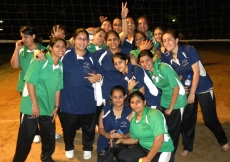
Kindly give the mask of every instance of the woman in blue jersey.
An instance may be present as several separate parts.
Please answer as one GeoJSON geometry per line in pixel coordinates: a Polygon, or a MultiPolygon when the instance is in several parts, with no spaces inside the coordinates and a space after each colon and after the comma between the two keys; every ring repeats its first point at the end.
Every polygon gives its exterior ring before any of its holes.
{"type": "Polygon", "coordinates": [[[118,155],[118,162],[138,162],[138,160],[142,162],[174,162],[173,144],[172,140],[168,134],[167,127],[164,116],[161,112],[156,109],[151,109],[146,105],[146,101],[143,94],[138,91],[136,91],[130,94],[129,102],[132,109],[135,112],[130,122],[130,136],[127,138],[121,138],[117,140],[116,145],[121,143],[129,145],[134,145],[124,149],[118,155]]]}
{"type": "Polygon", "coordinates": [[[114,150],[120,146],[113,145],[113,152],[107,152],[110,151],[110,140],[120,138],[122,138],[128,135],[129,131],[129,118],[131,115],[132,110],[129,106],[125,105],[126,94],[124,88],[120,86],[116,86],[112,88],[111,92],[111,96],[112,104],[109,105],[104,107],[100,115],[99,122],[99,128],[98,130],[100,134],[99,133],[97,144],[98,162],[108,162],[113,161],[113,156],[117,157],[118,153],[119,153],[120,149],[116,150],[114,150]],[[110,154],[110,156],[107,155],[110,154]]]}
{"type": "Polygon", "coordinates": [[[121,42],[118,33],[112,30],[106,33],[106,40],[107,48],[99,50],[93,53],[92,54],[92,55],[99,63],[100,64],[103,71],[103,79],[102,90],[102,94],[104,101],[104,105],[108,105],[111,99],[110,96],[110,91],[114,86],[119,85],[126,87],[127,81],[126,82],[123,78],[123,75],[118,71],[115,68],[113,64],[112,59],[113,55],[118,52],[121,52],[127,55],[129,55],[130,50],[120,45],[121,42]]]}
{"type": "Polygon", "coordinates": [[[93,146],[95,135],[95,122],[96,102],[94,94],[95,89],[94,87],[94,83],[101,80],[102,76],[98,74],[100,71],[100,67],[97,61],[92,58],[92,54],[87,50],[87,46],[89,42],[89,34],[84,28],[80,28],[75,30],[73,34],[73,40],[74,46],[66,51],[66,53],[62,60],[63,66],[64,78],[63,76],[64,87],[61,91],[60,102],[60,116],[62,124],[63,130],[63,136],[65,145],[66,155],[67,158],[74,158],[74,139],[76,132],[76,126],[78,121],[80,121],[82,130],[82,141],[84,154],[83,155],[84,159],[91,159],[91,151],[93,150],[93,146]]]}
{"type": "Polygon", "coordinates": [[[134,34],[136,30],[136,27],[134,19],[131,17],[129,16],[126,18],[127,22],[127,29],[128,35],[127,33],[126,41],[130,43],[131,45],[132,43],[134,38],[134,34]]]}
{"type": "Polygon", "coordinates": [[[52,158],[55,148],[55,126],[54,122],[59,106],[60,89],[64,88],[63,87],[63,71],[62,64],[59,59],[64,56],[66,49],[67,44],[65,40],[61,38],[53,38],[50,42],[50,53],[47,53],[47,59],[41,62],[32,60],[25,75],[24,79],[26,83],[23,90],[20,106],[21,117],[21,121],[19,129],[16,149],[13,161],[16,162],[25,162],[30,151],[32,143],[38,124],[40,128],[40,133],[42,145],[41,162],[55,162],[52,158]]]}
{"type": "Polygon", "coordinates": [[[168,62],[175,70],[181,77],[182,84],[184,83],[188,76],[191,75],[192,82],[191,87],[187,87],[188,97],[188,104],[189,102],[188,108],[186,107],[184,114],[182,126],[182,141],[184,146],[184,150],[182,153],[183,156],[187,156],[188,152],[192,151],[193,147],[195,132],[195,128],[197,116],[197,100],[199,101],[202,112],[204,118],[205,124],[214,134],[218,142],[222,147],[223,150],[226,151],[229,149],[228,140],[223,129],[222,128],[217,116],[216,111],[216,105],[215,96],[213,90],[213,84],[209,76],[205,70],[202,64],[201,59],[198,53],[195,48],[189,45],[182,44],[178,44],[178,38],[176,35],[174,30],[168,29],[163,33],[162,38],[164,46],[170,54],[170,58],[168,62]]]}
{"type": "Polygon", "coordinates": [[[132,65],[129,61],[129,57],[126,55],[122,53],[119,52],[113,55],[113,63],[116,69],[123,74],[123,79],[127,81],[127,88],[130,95],[135,89],[138,90],[144,94],[146,101],[148,106],[152,108],[157,108],[155,107],[160,106],[160,92],[156,86],[153,83],[150,78],[142,67],[138,65],[132,65]]]}

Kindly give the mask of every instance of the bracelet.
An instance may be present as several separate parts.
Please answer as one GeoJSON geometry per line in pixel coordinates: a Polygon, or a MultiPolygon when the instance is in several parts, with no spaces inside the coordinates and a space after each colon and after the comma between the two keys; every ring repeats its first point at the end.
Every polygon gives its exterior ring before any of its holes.
{"type": "Polygon", "coordinates": [[[39,105],[33,104],[31,105],[33,106],[37,106],[39,105]]]}
{"type": "Polygon", "coordinates": [[[103,78],[101,74],[96,74],[100,76],[99,81],[98,82],[102,80],[102,78],[103,78]]]}
{"type": "Polygon", "coordinates": [[[59,108],[57,109],[61,108],[58,106],[54,106],[54,108],[59,108]]]}

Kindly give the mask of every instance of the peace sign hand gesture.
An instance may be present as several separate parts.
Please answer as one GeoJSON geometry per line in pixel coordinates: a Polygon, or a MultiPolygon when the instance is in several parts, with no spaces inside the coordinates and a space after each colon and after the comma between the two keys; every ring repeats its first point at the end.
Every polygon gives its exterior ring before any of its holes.
{"type": "Polygon", "coordinates": [[[125,5],[122,1],[122,6],[121,17],[122,19],[127,17],[129,11],[127,7],[127,2],[125,2],[125,5]]]}

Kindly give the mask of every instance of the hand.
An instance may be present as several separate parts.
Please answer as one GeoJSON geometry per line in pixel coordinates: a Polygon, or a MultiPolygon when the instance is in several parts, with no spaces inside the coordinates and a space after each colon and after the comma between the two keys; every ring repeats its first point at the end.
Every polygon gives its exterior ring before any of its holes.
{"type": "Polygon", "coordinates": [[[160,59],[161,57],[161,52],[159,50],[155,50],[154,52],[154,56],[158,56],[156,57],[160,59]]]}
{"type": "Polygon", "coordinates": [[[18,40],[15,44],[16,48],[21,49],[22,48],[24,43],[23,42],[22,40],[18,40]]]}
{"type": "Polygon", "coordinates": [[[168,115],[170,115],[172,111],[173,110],[169,108],[165,110],[165,114],[168,115]]]}
{"type": "MultiPolygon", "coordinates": [[[[152,161],[147,158],[147,157],[143,157],[142,159],[141,157],[142,161],[141,162],[150,162],[152,161]]],[[[140,159],[138,160],[140,161],[140,159]]]]}
{"type": "Polygon", "coordinates": [[[122,9],[121,14],[121,18],[126,18],[128,14],[129,11],[127,7],[125,6],[127,6],[127,2],[125,2],[125,5],[122,1],[122,9]]]}
{"type": "Polygon", "coordinates": [[[194,103],[195,98],[195,94],[194,93],[190,93],[188,97],[188,103],[190,104],[194,103]]]}
{"type": "Polygon", "coordinates": [[[34,51],[34,57],[35,57],[37,61],[41,61],[46,60],[45,55],[41,50],[38,49],[34,51]]]}
{"type": "Polygon", "coordinates": [[[94,83],[99,81],[101,77],[102,76],[97,74],[91,73],[87,73],[91,76],[85,77],[84,78],[89,80],[90,83],[94,83]]]}
{"type": "Polygon", "coordinates": [[[51,116],[53,116],[52,124],[54,122],[57,114],[58,108],[59,107],[55,107],[55,108],[52,113],[51,116]]]}
{"type": "Polygon", "coordinates": [[[38,118],[40,114],[40,107],[39,109],[38,105],[32,105],[32,115],[34,118],[38,118]]]}
{"type": "Polygon", "coordinates": [[[144,42],[143,40],[140,46],[140,51],[144,50],[148,50],[152,49],[153,45],[153,42],[150,40],[145,40],[144,42]]]}
{"type": "Polygon", "coordinates": [[[133,76],[128,82],[128,90],[131,91],[134,89],[134,87],[139,83],[135,81],[133,76]]]}
{"type": "Polygon", "coordinates": [[[106,18],[108,17],[100,16],[99,18],[100,23],[101,22],[102,22],[108,19],[106,18]]]}
{"type": "Polygon", "coordinates": [[[52,37],[58,38],[62,36],[61,35],[59,28],[59,26],[60,25],[57,25],[56,30],[54,26],[53,29],[52,37]]]}

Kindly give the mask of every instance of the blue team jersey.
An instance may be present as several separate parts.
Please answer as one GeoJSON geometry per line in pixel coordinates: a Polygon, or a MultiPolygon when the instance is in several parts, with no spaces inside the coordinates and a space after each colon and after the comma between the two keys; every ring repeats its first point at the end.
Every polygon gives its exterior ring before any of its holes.
{"type": "MultiPolygon", "coordinates": [[[[110,99],[110,91],[114,86],[119,85],[125,88],[127,83],[123,78],[123,76],[114,66],[112,61],[113,53],[108,49],[110,48],[105,48],[107,49],[102,49],[97,51],[93,53],[92,54],[95,59],[98,60],[98,61],[101,66],[103,72],[102,73],[103,77],[102,92],[103,99],[110,99]]],[[[128,50],[125,48],[121,48],[121,52],[127,55],[129,55],[129,50],[128,50]]]]}
{"type": "Polygon", "coordinates": [[[100,67],[97,61],[98,60],[93,60],[92,55],[90,52],[86,51],[85,55],[82,57],[77,58],[77,56],[73,48],[71,48],[67,50],[65,55],[62,61],[63,65],[63,69],[64,77],[63,76],[64,87],[61,91],[60,101],[60,105],[61,111],[72,114],[87,114],[94,113],[96,110],[96,103],[94,95],[94,89],[92,85],[85,77],[89,76],[88,73],[100,73],[100,67]]]}
{"type": "MultiPolygon", "coordinates": [[[[130,127],[130,123],[128,120],[128,116],[132,111],[132,110],[129,106],[125,105],[124,106],[122,113],[120,118],[115,116],[113,110],[113,104],[109,104],[111,105],[106,106],[103,108],[104,112],[103,117],[103,125],[106,132],[109,132],[113,130],[117,130],[119,129],[124,133],[122,134],[127,134],[129,131],[130,127]]],[[[105,149],[109,146],[109,142],[110,140],[100,134],[99,134],[97,142],[97,153],[99,153],[103,150],[105,149]]]]}
{"type": "Polygon", "coordinates": [[[192,75],[190,76],[193,77],[193,74],[192,65],[198,62],[199,63],[200,73],[199,81],[197,86],[196,93],[201,93],[207,91],[213,87],[213,84],[208,74],[205,70],[201,61],[201,59],[198,53],[194,47],[189,45],[183,44],[179,44],[178,47],[178,51],[177,58],[176,62],[175,59],[174,61],[172,55],[170,55],[169,63],[174,69],[177,73],[177,74],[182,76],[182,80],[181,81],[184,85],[186,78],[187,80],[188,75],[192,75]]]}
{"type": "Polygon", "coordinates": [[[130,53],[130,51],[131,51],[133,47],[131,43],[130,43],[126,40],[122,42],[122,45],[123,51],[124,49],[126,53],[130,53]]]}
{"type": "Polygon", "coordinates": [[[125,80],[128,81],[134,76],[134,78],[138,83],[135,88],[135,89],[139,89],[142,87],[144,87],[145,91],[145,93],[144,95],[148,106],[159,106],[160,104],[160,92],[158,88],[154,85],[148,74],[149,73],[146,73],[144,69],[138,65],[133,65],[129,63],[128,66],[128,74],[125,74],[124,77],[125,80]]]}

